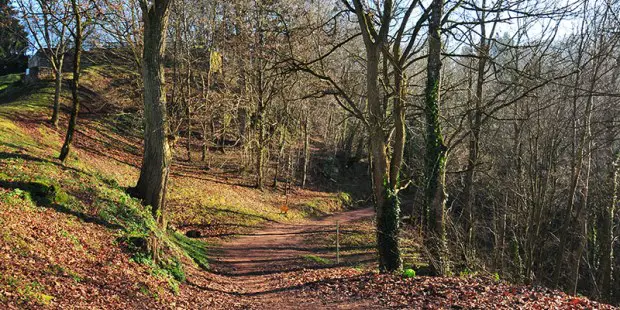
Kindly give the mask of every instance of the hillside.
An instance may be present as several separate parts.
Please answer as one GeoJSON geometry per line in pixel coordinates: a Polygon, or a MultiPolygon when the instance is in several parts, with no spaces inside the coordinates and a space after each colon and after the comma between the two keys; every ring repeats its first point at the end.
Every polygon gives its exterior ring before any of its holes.
{"type": "MultiPolygon", "coordinates": [[[[286,199],[281,188],[261,191],[251,187],[252,174],[236,173],[235,150],[215,155],[209,168],[199,162],[174,161],[167,213],[171,228],[168,232],[157,231],[149,212],[124,191],[137,180],[141,156],[140,119],[123,105],[123,91],[116,81],[123,77],[106,75],[106,67],[87,68],[82,95],[86,107],[81,115],[72,157],[62,166],[56,159],[62,143],[66,119],[62,118],[58,130],[47,124],[53,90],[48,80],[36,85],[23,85],[13,77],[1,78],[0,91],[0,304],[10,309],[32,308],[75,309],[147,309],[154,308],[196,309],[335,308],[460,308],[541,309],[613,308],[546,289],[511,285],[492,275],[462,273],[458,276],[445,278],[377,274],[374,249],[373,210],[363,208],[341,213],[352,206],[351,197],[333,186],[331,191],[294,188],[286,199]],[[177,255],[160,266],[142,254],[140,239],[151,233],[159,234],[177,255]],[[341,232],[341,264],[337,264],[334,248],[336,224],[341,232]],[[192,239],[183,234],[189,230],[200,231],[201,238],[192,239]],[[279,209],[285,202],[291,207],[285,216],[279,209]]],[[[406,231],[403,235],[406,266],[423,267],[415,231],[406,231]]],[[[64,102],[68,102],[69,93],[65,91],[64,102]]],[[[355,207],[367,207],[362,202],[355,207]]]]}

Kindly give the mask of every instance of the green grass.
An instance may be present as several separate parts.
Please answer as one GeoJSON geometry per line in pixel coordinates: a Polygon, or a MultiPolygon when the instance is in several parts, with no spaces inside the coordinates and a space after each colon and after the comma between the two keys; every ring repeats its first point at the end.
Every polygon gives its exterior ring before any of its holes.
{"type": "Polygon", "coordinates": [[[318,263],[324,265],[329,265],[333,264],[333,261],[329,259],[314,255],[309,254],[307,255],[303,255],[302,257],[307,260],[313,262],[318,263]]]}
{"type": "MultiPolygon", "coordinates": [[[[104,226],[116,237],[115,245],[123,247],[131,252],[133,260],[150,268],[151,274],[167,281],[170,290],[177,295],[179,291],[179,283],[186,280],[182,260],[186,255],[202,268],[208,268],[207,246],[204,242],[187,238],[183,235],[176,233],[169,234],[158,228],[149,208],[142,205],[140,201],[129,196],[123,187],[135,182],[138,170],[130,164],[119,163],[103,156],[94,156],[76,148],[64,167],[56,159],[61,146],[64,129],[53,129],[43,121],[50,116],[54,90],[52,81],[45,81],[32,85],[12,84],[19,77],[0,77],[0,85],[11,85],[9,90],[0,94],[0,171],[0,201],[13,208],[20,208],[35,212],[52,209],[58,212],[76,216],[67,218],[75,226],[88,222],[104,226]],[[155,236],[164,244],[160,262],[155,264],[147,250],[146,241],[155,236]]],[[[127,115],[109,115],[97,123],[80,120],[81,129],[99,133],[113,140],[119,138],[113,128],[121,124],[132,129],[135,119],[127,115]]],[[[10,286],[12,291],[20,290],[19,294],[25,299],[44,305],[50,303],[54,297],[45,294],[41,285],[27,283],[18,279],[3,279],[0,274],[0,288],[10,286]]],[[[0,229],[0,242],[10,247],[13,252],[24,258],[31,257],[38,249],[23,236],[0,229]]],[[[85,258],[94,259],[87,250],[96,247],[88,240],[78,238],[67,230],[58,231],[58,237],[70,241],[78,250],[83,249],[85,258]]],[[[83,281],[83,276],[63,266],[51,266],[45,273],[73,278],[76,283],[83,281]]],[[[65,98],[71,95],[66,87],[62,94],[65,98]]],[[[148,295],[156,296],[162,294],[155,292],[158,288],[148,295]]],[[[91,75],[93,82],[100,78],[91,75]]],[[[135,149],[125,151],[136,153],[135,149]]],[[[0,228],[4,219],[0,218],[0,228]]]]}
{"type": "Polygon", "coordinates": [[[312,216],[311,217],[323,216],[334,212],[343,207],[342,201],[338,197],[328,199],[316,198],[309,201],[297,207],[304,217],[312,216]]]}
{"type": "MultiPolygon", "coordinates": [[[[134,257],[144,257],[135,261],[151,266],[152,273],[167,279],[172,291],[178,291],[178,284],[174,281],[185,281],[185,276],[182,265],[177,257],[187,249],[189,256],[196,259],[199,264],[206,266],[206,246],[175,238],[176,243],[157,227],[148,207],[143,207],[140,201],[129,196],[119,184],[119,178],[126,184],[125,178],[134,178],[123,169],[118,169],[113,162],[90,157],[74,152],[64,168],[55,159],[61,146],[63,131],[53,129],[44,123],[34,123],[34,127],[23,126],[17,119],[33,119],[46,118],[50,112],[54,90],[51,81],[43,81],[35,85],[12,87],[8,95],[6,91],[0,97],[7,102],[0,105],[0,187],[9,191],[0,191],[0,201],[5,202],[12,206],[24,206],[33,209],[52,208],[59,212],[77,216],[82,221],[93,222],[107,227],[117,236],[118,244],[133,252],[134,257]],[[154,235],[162,239],[167,246],[159,265],[153,264],[146,247],[136,247],[129,241],[140,240],[143,244],[154,235]],[[101,165],[91,165],[96,161],[101,165]]],[[[30,256],[31,248],[17,236],[8,236],[0,234],[1,239],[11,238],[10,243],[15,249],[15,253],[23,253],[24,257],[30,256]]],[[[59,236],[70,241],[77,247],[82,247],[78,238],[66,231],[62,231],[59,236]]],[[[112,132],[110,123],[105,122],[97,126],[96,131],[105,133],[112,132]]],[[[77,274],[65,270],[61,271],[78,282],[83,279],[77,274]]],[[[69,96],[68,89],[63,89],[63,96],[69,96]]],[[[37,295],[42,301],[47,301],[44,295],[37,295]]]]}
{"type": "MultiPolygon", "coordinates": [[[[56,160],[64,137],[64,128],[54,129],[44,122],[50,116],[54,93],[53,81],[44,81],[26,86],[15,82],[19,80],[20,75],[0,76],[0,187],[0,200],[11,206],[31,209],[35,212],[50,209],[75,216],[74,226],[84,221],[106,226],[117,239],[115,244],[131,251],[134,261],[150,266],[153,274],[164,277],[170,284],[171,290],[178,292],[178,282],[186,280],[181,261],[187,256],[203,269],[208,269],[208,245],[203,241],[189,238],[177,232],[163,232],[157,226],[148,207],[142,206],[140,201],[129,196],[122,186],[134,185],[138,171],[132,164],[120,163],[105,156],[97,156],[76,147],[64,167],[56,160]],[[147,252],[146,241],[154,236],[160,238],[167,252],[156,266],[147,252]]],[[[172,223],[181,222],[186,224],[227,223],[250,227],[254,227],[269,221],[292,221],[311,216],[328,214],[339,210],[352,201],[347,194],[336,194],[296,201],[286,218],[278,213],[279,207],[285,199],[281,194],[225,185],[215,186],[210,182],[198,182],[192,178],[171,178],[170,184],[168,217],[172,223]]],[[[110,142],[130,134],[137,134],[136,130],[141,124],[140,120],[131,114],[108,115],[97,122],[79,119],[81,131],[97,134],[95,138],[110,142]]],[[[10,237],[10,244],[26,257],[32,252],[32,246],[18,236],[5,236],[0,229],[0,241],[10,237]]],[[[93,67],[85,70],[84,83],[96,84],[105,80],[102,68],[93,67]]],[[[80,240],[91,247],[86,238],[79,239],[67,231],[62,231],[59,236],[72,242],[75,247],[81,247],[80,240]]],[[[121,151],[129,153],[139,153],[137,144],[128,139],[121,151]]],[[[68,270],[58,271],[80,282],[82,277],[68,270]]],[[[319,263],[332,264],[328,259],[318,257],[306,258],[319,263]]],[[[70,90],[64,86],[62,98],[70,98],[70,90]]],[[[90,87],[95,91],[102,91],[97,87],[90,87]]]]}
{"type": "Polygon", "coordinates": [[[254,189],[223,185],[214,186],[211,182],[198,182],[190,177],[171,179],[170,191],[168,195],[170,208],[168,209],[171,223],[182,223],[188,225],[218,224],[222,223],[252,227],[260,226],[268,222],[294,222],[310,217],[321,216],[339,211],[345,208],[346,195],[330,194],[305,197],[301,200],[289,201],[289,210],[285,217],[280,212],[280,206],[285,203],[285,197],[279,193],[254,189]]]}
{"type": "Polygon", "coordinates": [[[21,80],[22,74],[10,74],[8,75],[0,76],[0,92],[2,92],[13,84],[21,80]]]}
{"type": "Polygon", "coordinates": [[[46,269],[46,273],[57,276],[64,276],[72,278],[76,283],[80,283],[84,280],[82,276],[80,276],[77,272],[73,271],[70,269],[57,264],[52,264],[46,269]]]}
{"type": "Polygon", "coordinates": [[[23,279],[18,278],[10,275],[0,275],[0,283],[9,287],[16,293],[20,301],[25,303],[32,302],[36,303],[40,306],[48,306],[55,297],[45,293],[43,285],[37,281],[30,281],[23,279]]]}
{"type": "MultiPolygon", "coordinates": [[[[6,90],[0,93],[0,102],[2,102],[2,112],[11,112],[20,115],[31,116],[45,113],[51,115],[51,111],[55,90],[53,82],[45,80],[26,85],[20,83],[10,87],[7,87],[6,90]]],[[[63,89],[62,96],[66,97],[70,96],[70,91],[65,87],[63,89]]]]}
{"type": "MultiPolygon", "coordinates": [[[[148,209],[142,206],[138,200],[130,197],[122,188],[108,185],[105,180],[100,179],[99,175],[80,170],[72,170],[68,173],[64,171],[61,166],[52,161],[23,159],[16,155],[14,158],[7,158],[1,160],[8,165],[0,175],[0,186],[13,189],[13,195],[18,194],[40,207],[51,207],[66,213],[73,213],[79,216],[92,218],[103,224],[119,228],[128,235],[146,235],[155,228],[155,223],[148,209]],[[89,205],[84,204],[79,196],[89,196],[91,201],[89,205]]],[[[9,194],[1,194],[0,199],[4,196],[9,196],[9,194]]],[[[5,200],[11,197],[4,197],[5,200]]]]}
{"type": "Polygon", "coordinates": [[[198,240],[189,238],[182,234],[177,232],[170,232],[169,236],[172,242],[186,253],[197,265],[203,269],[208,269],[208,246],[205,242],[198,240]]]}

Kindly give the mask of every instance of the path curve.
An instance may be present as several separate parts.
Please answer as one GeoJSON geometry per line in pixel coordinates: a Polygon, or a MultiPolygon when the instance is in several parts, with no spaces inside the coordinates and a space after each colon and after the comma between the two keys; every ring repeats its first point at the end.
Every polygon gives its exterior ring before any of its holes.
{"type": "Polygon", "coordinates": [[[335,233],[337,221],[342,224],[374,216],[374,210],[370,208],[364,208],[326,216],[320,219],[296,224],[284,224],[280,223],[272,224],[252,234],[244,235],[226,242],[219,247],[215,249],[215,258],[211,263],[212,270],[221,274],[236,277],[263,275],[290,271],[299,269],[298,265],[292,267],[291,262],[297,261],[305,255],[314,254],[328,251],[331,249],[308,247],[304,246],[304,239],[313,234],[322,233],[335,233]]]}
{"type": "Polygon", "coordinates": [[[254,233],[245,235],[226,241],[217,248],[212,249],[210,267],[212,271],[220,276],[220,280],[229,282],[227,293],[238,296],[240,304],[238,308],[249,309],[263,309],[268,305],[278,306],[279,309],[310,309],[318,307],[317,301],[301,300],[287,293],[291,288],[281,287],[282,278],[288,277],[296,272],[302,272],[307,269],[331,268],[336,266],[313,261],[303,256],[312,255],[323,257],[334,257],[334,247],[327,248],[323,245],[312,246],[307,244],[307,238],[313,234],[335,233],[337,222],[343,224],[374,217],[374,208],[363,208],[327,216],[317,219],[294,224],[274,223],[254,233]]]}

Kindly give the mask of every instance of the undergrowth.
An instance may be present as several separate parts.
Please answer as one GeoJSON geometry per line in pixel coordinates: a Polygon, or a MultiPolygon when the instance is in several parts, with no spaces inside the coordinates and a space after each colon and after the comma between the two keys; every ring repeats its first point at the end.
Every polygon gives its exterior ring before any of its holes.
{"type": "MultiPolygon", "coordinates": [[[[127,252],[135,262],[149,267],[151,274],[168,282],[170,290],[177,294],[180,282],[187,280],[182,263],[190,260],[203,269],[208,269],[208,245],[203,241],[189,238],[175,231],[162,231],[155,222],[148,207],[142,206],[140,201],[128,195],[125,190],[137,179],[138,168],[134,162],[139,156],[139,139],[131,139],[140,132],[142,122],[135,114],[116,111],[99,116],[97,121],[80,116],[77,139],[72,154],[64,165],[56,159],[64,138],[64,125],[67,115],[61,114],[61,125],[58,130],[48,124],[54,93],[53,81],[46,81],[25,85],[19,81],[19,76],[0,77],[0,202],[35,212],[50,210],[68,215],[73,225],[83,222],[97,224],[110,230],[115,236],[115,244],[127,252]],[[148,239],[157,237],[163,245],[162,259],[156,263],[149,253],[148,239]]],[[[251,227],[267,222],[293,221],[312,216],[320,216],[337,211],[351,204],[351,197],[344,193],[325,195],[318,198],[290,201],[290,213],[285,218],[277,212],[279,205],[288,199],[276,192],[262,192],[251,189],[200,181],[195,178],[176,176],[170,180],[169,204],[173,205],[167,215],[172,223],[198,224],[227,223],[251,227]]],[[[50,301],[43,289],[24,280],[4,279],[23,292],[22,296],[44,304],[50,301]]],[[[7,231],[0,231],[2,240],[10,243],[15,253],[25,257],[32,256],[33,247],[24,236],[6,236],[7,231]]],[[[103,93],[99,82],[107,79],[101,75],[105,70],[90,68],[85,71],[84,86],[96,93],[103,93]]],[[[57,264],[46,270],[49,274],[68,277],[78,283],[84,280],[85,275],[72,271],[67,265],[57,264]]],[[[81,251],[82,241],[71,232],[63,231],[59,235],[81,251]]],[[[61,95],[64,106],[71,96],[69,87],[64,87],[61,95]]]]}
{"type": "Polygon", "coordinates": [[[309,255],[303,255],[302,257],[307,260],[311,262],[314,262],[323,265],[329,265],[333,264],[333,261],[329,259],[325,258],[315,255],[307,254],[309,255]]]}
{"type": "Polygon", "coordinates": [[[207,244],[204,242],[196,239],[192,239],[187,237],[186,236],[175,231],[169,231],[169,235],[172,242],[178,247],[189,257],[201,268],[206,270],[209,267],[208,260],[207,244]]]}
{"type": "Polygon", "coordinates": [[[10,74],[8,75],[0,76],[0,92],[8,88],[19,81],[21,80],[22,74],[10,74]]]}
{"type": "MultiPolygon", "coordinates": [[[[114,173],[115,169],[104,171],[94,169],[84,161],[77,159],[86,157],[74,150],[74,156],[70,157],[65,166],[55,160],[62,141],[58,132],[43,122],[38,122],[31,128],[22,127],[16,120],[22,116],[47,118],[54,89],[50,83],[45,81],[36,86],[35,92],[29,92],[22,85],[11,89],[12,101],[0,106],[0,187],[7,190],[0,190],[0,201],[10,206],[27,206],[30,210],[43,209],[53,209],[59,212],[72,215],[85,222],[95,223],[106,227],[116,234],[118,243],[133,256],[134,261],[150,266],[153,275],[167,279],[173,292],[178,292],[178,283],[186,280],[180,256],[186,255],[190,257],[201,267],[207,268],[206,251],[206,244],[193,240],[187,240],[175,233],[168,234],[158,228],[149,208],[142,205],[140,201],[129,196],[119,184],[114,173]],[[148,253],[147,240],[156,235],[165,245],[166,253],[162,253],[163,260],[155,264],[148,253]]],[[[41,293],[30,293],[29,286],[19,284],[24,296],[38,300],[44,303],[50,300],[41,293]]],[[[53,272],[66,274],[78,281],[82,280],[80,276],[59,266],[53,272]]],[[[71,239],[71,235],[66,232],[62,237],[71,239]]],[[[24,255],[28,255],[27,246],[24,246],[24,255]]],[[[68,96],[66,88],[62,95],[68,96]]],[[[20,239],[14,236],[15,243],[20,239]]]]}

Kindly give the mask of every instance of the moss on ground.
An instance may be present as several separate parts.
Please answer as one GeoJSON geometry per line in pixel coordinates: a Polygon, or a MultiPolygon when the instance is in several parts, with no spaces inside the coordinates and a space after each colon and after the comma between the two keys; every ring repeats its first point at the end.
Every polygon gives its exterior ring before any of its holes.
{"type": "Polygon", "coordinates": [[[176,245],[201,268],[206,270],[209,266],[208,261],[208,246],[204,241],[189,238],[175,231],[171,231],[169,234],[172,241],[176,245]]]}
{"type": "Polygon", "coordinates": [[[0,92],[1,92],[10,87],[14,84],[20,81],[23,75],[21,74],[10,74],[8,75],[0,76],[0,92]]]}
{"type": "Polygon", "coordinates": [[[303,255],[302,257],[307,260],[311,262],[317,263],[323,265],[329,265],[333,264],[333,261],[327,258],[321,257],[316,255],[312,255],[311,254],[307,255],[303,255]]]}
{"type": "MultiPolygon", "coordinates": [[[[115,237],[115,244],[128,251],[135,261],[149,267],[152,274],[165,280],[173,292],[178,292],[178,281],[185,281],[185,275],[182,262],[186,262],[188,257],[203,269],[208,268],[208,244],[201,240],[191,239],[175,231],[165,232],[158,229],[148,207],[143,207],[140,201],[129,196],[124,190],[137,179],[140,156],[140,120],[134,115],[116,112],[100,116],[96,119],[80,118],[73,154],[64,165],[56,160],[64,137],[63,123],[67,115],[61,114],[61,125],[59,129],[52,128],[46,121],[50,116],[54,93],[53,81],[44,81],[28,86],[15,82],[17,77],[1,77],[0,85],[6,85],[0,93],[0,206],[4,203],[1,212],[10,212],[11,208],[23,209],[29,215],[39,212],[63,213],[63,227],[51,233],[73,250],[80,251],[82,259],[95,260],[91,251],[111,245],[99,244],[80,238],[76,232],[85,223],[93,223],[110,231],[115,237]],[[168,254],[156,266],[147,252],[146,241],[154,235],[161,239],[168,254]]],[[[255,227],[267,222],[296,221],[306,217],[328,214],[342,209],[348,202],[346,195],[330,194],[319,195],[310,194],[291,200],[289,214],[279,214],[279,207],[287,199],[278,193],[212,182],[189,176],[173,176],[170,182],[168,217],[172,223],[196,224],[225,223],[242,226],[255,227]]],[[[44,244],[7,230],[0,230],[0,239],[11,248],[11,252],[26,258],[43,251],[44,244]]],[[[104,68],[92,67],[85,70],[84,85],[98,91],[96,84],[107,79],[104,68]]],[[[77,284],[85,276],[73,271],[68,266],[57,264],[52,274],[70,276],[77,284]]],[[[27,292],[22,294],[43,303],[47,301],[44,290],[33,295],[27,292]]],[[[70,90],[65,86],[62,93],[63,103],[70,97],[70,90]]],[[[162,296],[161,292],[151,287],[151,295],[162,296]]],[[[20,287],[29,286],[25,281],[20,287]]]]}

